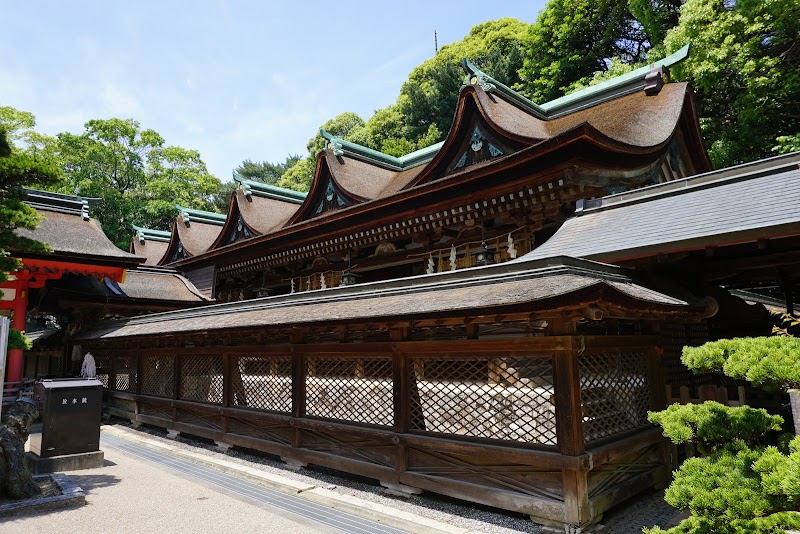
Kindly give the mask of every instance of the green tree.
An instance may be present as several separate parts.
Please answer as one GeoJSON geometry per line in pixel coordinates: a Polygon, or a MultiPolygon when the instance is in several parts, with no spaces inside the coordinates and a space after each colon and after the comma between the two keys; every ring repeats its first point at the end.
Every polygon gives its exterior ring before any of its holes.
{"type": "Polygon", "coordinates": [[[233,193],[239,185],[233,181],[222,182],[219,192],[214,195],[212,201],[215,207],[213,211],[217,211],[223,213],[227,213],[229,209],[233,193]]]}
{"type": "MultiPolygon", "coordinates": [[[[298,161],[285,171],[277,185],[281,187],[301,191],[308,191],[313,180],[317,154],[324,149],[327,142],[319,133],[319,128],[316,134],[307,142],[308,156],[298,161]]],[[[363,127],[365,123],[358,114],[351,112],[345,112],[325,122],[321,128],[340,138],[346,138],[355,130],[363,127]]]]}
{"type": "Polygon", "coordinates": [[[460,89],[464,82],[464,74],[459,65],[461,59],[468,58],[480,68],[507,86],[518,85],[521,81],[518,72],[523,65],[525,39],[530,25],[512,18],[504,18],[475,25],[464,39],[441,48],[435,56],[413,70],[404,84],[397,102],[405,123],[407,138],[419,147],[418,139],[429,134],[431,125],[435,125],[440,137],[432,142],[438,141],[450,130],[460,89]]]}
{"type": "Polygon", "coordinates": [[[778,137],[795,135],[800,129],[800,28],[800,3],[796,0],[687,0],[682,8],[679,24],[668,32],[660,55],[671,53],[690,41],[694,47],[688,59],[672,68],[673,79],[690,81],[697,94],[698,112],[712,162],[718,167],[731,165],[768,156],[778,137]]]}
{"type": "Polygon", "coordinates": [[[240,176],[249,180],[258,181],[272,185],[277,184],[283,174],[300,160],[302,156],[295,154],[287,156],[285,162],[273,163],[264,161],[259,163],[252,161],[248,159],[243,161],[241,165],[234,170],[240,176]]]}
{"type": "MultiPolygon", "coordinates": [[[[691,516],[670,530],[670,534],[698,534],[779,533],[788,528],[800,528],[800,469],[800,436],[796,436],[787,444],[777,447],[766,447],[760,442],[769,431],[780,430],[783,420],[780,416],[770,415],[764,410],[747,407],[726,407],[718,403],[708,401],[700,405],[672,405],[667,410],[649,414],[649,420],[662,426],[665,435],[675,443],[696,442],[704,456],[687,460],[674,475],[674,480],[665,493],[665,499],[674,507],[691,510],[691,516]]],[[[731,377],[751,381],[754,385],[768,389],[785,389],[800,386],[800,340],[787,336],[725,339],[707,343],[699,347],[684,347],[682,361],[694,372],[722,372],[731,377]]],[[[653,534],[664,533],[660,528],[644,531],[653,534]]]]}
{"type": "Polygon", "coordinates": [[[590,78],[594,73],[608,70],[612,59],[618,58],[625,63],[635,63],[644,59],[651,45],[639,22],[634,18],[629,9],[627,0],[550,0],[535,22],[529,29],[525,42],[525,52],[524,65],[521,70],[524,91],[535,102],[543,103],[564,95],[570,85],[579,80],[590,78]]]}
{"type": "Polygon", "coordinates": [[[785,154],[800,151],[800,132],[799,134],[784,136],[780,136],[776,138],[776,145],[771,150],[779,154],[785,154]]]}
{"type": "MultiPolygon", "coordinates": [[[[0,107],[0,284],[8,279],[8,275],[19,267],[18,261],[9,255],[9,251],[22,252],[45,252],[50,249],[44,244],[15,234],[17,228],[35,229],[39,221],[37,211],[23,203],[24,193],[21,186],[42,187],[51,185],[61,180],[61,170],[55,162],[47,157],[37,153],[35,147],[28,146],[24,147],[15,146],[10,139],[24,140],[35,124],[34,115],[7,107],[0,107]]],[[[12,331],[9,340],[9,348],[29,348],[28,342],[20,332],[12,331]]]]}
{"type": "Polygon", "coordinates": [[[628,2],[631,13],[641,25],[651,44],[656,45],[662,43],[667,32],[678,24],[680,13],[680,9],[685,0],[628,0],[628,2]]]}
{"type": "MultiPolygon", "coordinates": [[[[523,41],[529,25],[514,19],[506,18],[476,25],[463,40],[443,47],[438,54],[413,70],[403,87],[396,103],[379,110],[366,122],[353,112],[343,113],[325,123],[322,128],[343,139],[398,157],[441,141],[450,128],[464,75],[459,66],[460,59],[466,57],[508,86],[518,84],[520,79],[517,73],[523,63],[523,41]]],[[[325,147],[325,140],[316,134],[308,143],[309,155],[285,171],[277,185],[307,192],[313,178],[317,153],[325,147]]]]}
{"type": "Polygon", "coordinates": [[[141,128],[135,119],[90,120],[86,123],[84,133],[80,135],[64,133],[58,135],[58,154],[63,165],[66,179],[59,189],[64,192],[89,197],[100,197],[103,201],[92,213],[100,221],[106,234],[118,247],[127,248],[131,224],[167,231],[175,214],[173,205],[177,203],[196,209],[215,210],[214,195],[220,191],[220,180],[210,174],[197,151],[166,145],[164,139],[154,130],[141,128]]]}

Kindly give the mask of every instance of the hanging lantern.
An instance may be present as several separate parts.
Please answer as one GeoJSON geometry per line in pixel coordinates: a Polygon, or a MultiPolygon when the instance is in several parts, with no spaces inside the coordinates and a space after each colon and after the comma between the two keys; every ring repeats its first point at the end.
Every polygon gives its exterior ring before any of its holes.
{"type": "Polygon", "coordinates": [[[474,258],[475,266],[483,266],[495,263],[494,262],[494,251],[486,247],[485,228],[482,222],[481,224],[481,231],[482,237],[481,246],[471,254],[474,258]]]}
{"type": "Polygon", "coordinates": [[[475,259],[475,265],[480,266],[489,265],[494,263],[494,251],[487,248],[485,241],[482,241],[480,248],[476,249],[472,254],[475,259]]]}

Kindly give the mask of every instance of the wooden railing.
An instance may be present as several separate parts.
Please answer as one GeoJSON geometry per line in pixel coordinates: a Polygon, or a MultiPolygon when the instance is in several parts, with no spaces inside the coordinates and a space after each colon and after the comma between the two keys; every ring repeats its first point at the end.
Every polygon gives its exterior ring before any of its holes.
{"type": "MultiPolygon", "coordinates": [[[[589,513],[588,500],[601,495],[585,495],[586,502],[576,503],[566,496],[574,483],[588,484],[589,471],[603,463],[626,462],[631,452],[656,445],[659,433],[649,432],[646,411],[663,407],[663,388],[651,338],[554,336],[513,339],[271,345],[239,347],[189,347],[141,351],[93,349],[100,378],[107,387],[107,411],[116,416],[275,454],[295,464],[315,463],[381,480],[386,485],[410,486],[470,499],[506,509],[536,513],[548,520],[589,513]],[[603,456],[591,462],[585,453],[587,446],[604,448],[603,456]],[[552,477],[552,470],[571,473],[568,488],[552,477]]],[[[599,513],[619,497],[615,495],[594,506],[592,513],[599,513]]],[[[659,470],[657,459],[639,459],[659,470]]]]}

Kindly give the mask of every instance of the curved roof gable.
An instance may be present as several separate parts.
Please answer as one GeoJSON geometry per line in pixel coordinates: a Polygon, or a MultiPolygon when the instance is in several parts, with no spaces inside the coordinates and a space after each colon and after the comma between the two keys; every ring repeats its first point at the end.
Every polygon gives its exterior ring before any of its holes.
{"type": "MultiPolygon", "coordinates": [[[[369,199],[360,195],[347,190],[343,185],[338,182],[329,162],[328,155],[330,148],[318,153],[312,185],[304,202],[297,211],[289,220],[286,225],[287,226],[318,217],[323,214],[361,203],[369,199]]],[[[334,160],[339,156],[333,156],[334,160]]]]}
{"type": "Polygon", "coordinates": [[[664,85],[664,69],[686,58],[689,51],[689,45],[660,61],[600,84],[592,86],[544,104],[538,105],[481,71],[467,59],[462,60],[461,66],[467,74],[466,83],[460,94],[452,127],[438,154],[405,188],[436,180],[465,168],[562,135],[571,130],[579,130],[605,144],[609,141],[634,148],[657,146],[667,141],[673,133],[681,114],[687,91],[686,84],[664,85]],[[506,151],[501,145],[506,142],[506,151]]]}
{"type": "Polygon", "coordinates": [[[161,260],[164,256],[167,250],[171,236],[171,232],[150,229],[132,225],[135,234],[131,237],[130,252],[146,258],[145,265],[158,265],[161,260]]]}
{"type": "Polygon", "coordinates": [[[234,179],[239,185],[233,194],[226,221],[218,236],[210,248],[215,249],[248,238],[273,232],[283,227],[298,210],[302,204],[307,194],[245,179],[235,174],[234,179]]]}
{"type": "Polygon", "coordinates": [[[176,205],[180,213],[173,223],[171,238],[166,252],[160,263],[161,265],[173,263],[183,259],[201,254],[209,249],[218,236],[226,220],[226,215],[186,208],[176,205]]]}

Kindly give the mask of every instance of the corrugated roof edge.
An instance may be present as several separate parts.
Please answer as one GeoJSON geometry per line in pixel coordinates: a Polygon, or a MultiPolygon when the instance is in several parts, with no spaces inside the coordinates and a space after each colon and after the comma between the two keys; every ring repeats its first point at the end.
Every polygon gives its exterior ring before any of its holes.
{"type": "Polygon", "coordinates": [[[346,140],[337,137],[322,128],[319,134],[327,140],[335,156],[346,155],[398,171],[402,171],[429,162],[441,148],[444,142],[440,142],[399,157],[395,157],[346,140]]]}
{"type": "Polygon", "coordinates": [[[467,84],[480,86],[484,91],[497,93],[513,104],[541,119],[546,120],[557,118],[643,89],[645,85],[645,78],[652,69],[660,66],[669,67],[683,60],[688,56],[691,46],[687,44],[676,52],[660,60],[596,85],[591,86],[540,105],[535,103],[482,71],[466,58],[462,59],[461,66],[467,75],[467,84]]]}
{"type": "Polygon", "coordinates": [[[240,184],[242,190],[247,197],[253,194],[257,196],[297,204],[302,204],[308,193],[278,187],[276,186],[243,178],[239,174],[233,171],[233,180],[240,184]]]}
{"type": "MultiPolygon", "coordinates": [[[[282,307],[294,304],[312,304],[332,301],[349,300],[408,292],[432,291],[465,286],[500,283],[517,278],[541,277],[558,274],[571,274],[596,278],[598,282],[607,281],[635,284],[619,267],[598,262],[562,256],[548,258],[498,264],[461,270],[430,274],[350,286],[342,286],[300,293],[267,297],[238,302],[215,304],[189,310],[179,310],[142,316],[106,323],[102,329],[116,325],[131,324],[145,324],[167,320],[174,320],[282,307]]],[[[671,305],[702,307],[704,303],[690,302],[667,295],[662,295],[672,301],[671,305]]]]}
{"type": "Polygon", "coordinates": [[[227,216],[226,214],[222,214],[182,207],[176,203],[174,206],[184,218],[184,222],[189,222],[192,220],[199,222],[221,226],[225,223],[227,216]]]}
{"type": "Polygon", "coordinates": [[[606,210],[664,197],[688,193],[699,190],[791,171],[800,169],[800,152],[795,152],[790,154],[782,155],[746,163],[680,179],[652,185],[637,189],[591,200],[577,200],[575,216],[581,216],[606,210]]]}
{"type": "Polygon", "coordinates": [[[149,240],[163,242],[169,242],[172,232],[150,229],[131,224],[131,226],[135,233],[135,236],[142,240],[149,240]]]}

